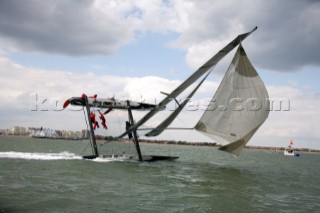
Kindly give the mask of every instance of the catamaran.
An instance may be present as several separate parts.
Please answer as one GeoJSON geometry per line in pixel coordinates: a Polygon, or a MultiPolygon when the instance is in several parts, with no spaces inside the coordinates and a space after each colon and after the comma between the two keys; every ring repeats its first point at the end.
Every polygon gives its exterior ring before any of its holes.
{"type": "Polygon", "coordinates": [[[96,122],[90,110],[92,108],[107,108],[105,114],[115,109],[127,110],[129,119],[127,122],[126,129],[118,138],[121,138],[127,135],[133,139],[137,153],[136,159],[140,161],[148,161],[178,159],[174,156],[164,156],[142,155],[137,134],[138,128],[167,106],[169,102],[174,101],[179,105],[170,115],[157,126],[144,135],[150,137],[157,136],[167,129],[183,109],[212,71],[216,64],[238,45],[238,48],[227,71],[224,76],[221,83],[204,113],[193,129],[194,129],[214,140],[220,145],[220,150],[228,152],[237,156],[255,133],[268,117],[269,111],[269,99],[267,90],[263,82],[249,60],[241,43],[252,33],[258,28],[256,27],[249,32],[239,35],[211,58],[173,91],[170,94],[161,92],[167,96],[157,105],[131,101],[121,101],[113,99],[99,99],[95,96],[91,97],[84,95],[81,97],[74,97],[67,100],[64,106],[65,109],[69,104],[86,107],[87,117],[89,121],[91,139],[93,146],[93,155],[83,157],[85,158],[93,158],[100,157],[95,140],[94,131],[94,126],[96,122]],[[194,83],[202,77],[200,81],[182,103],[177,102],[177,97],[194,83]],[[132,114],[132,110],[148,110],[150,111],[135,124],[132,114]],[[225,106],[223,110],[216,106],[225,106]]]}

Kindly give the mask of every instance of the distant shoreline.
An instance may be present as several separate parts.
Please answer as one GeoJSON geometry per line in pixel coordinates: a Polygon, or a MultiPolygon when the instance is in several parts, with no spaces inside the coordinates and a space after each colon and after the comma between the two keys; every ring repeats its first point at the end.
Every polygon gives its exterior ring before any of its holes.
{"type": "MultiPolygon", "coordinates": [[[[222,146],[215,144],[217,143],[201,142],[195,142],[175,141],[159,141],[143,140],[143,139],[139,142],[142,143],[158,144],[173,145],[178,145],[193,146],[202,147],[200,146],[207,147],[216,147],[218,148],[222,146]]],[[[260,150],[276,152],[283,152],[285,149],[285,147],[270,147],[256,146],[248,145],[250,146],[245,146],[244,149],[249,150],[260,150]]],[[[313,153],[320,154],[320,150],[311,149],[307,148],[295,148],[293,149],[297,152],[304,153],[313,153]]]]}
{"type": "MultiPolygon", "coordinates": [[[[208,147],[215,147],[217,148],[221,146],[215,143],[207,142],[188,142],[184,141],[162,140],[150,140],[140,139],[139,143],[149,144],[170,145],[187,146],[208,147]]],[[[249,150],[260,150],[276,152],[283,152],[285,149],[285,147],[270,147],[258,146],[248,145],[250,146],[245,146],[244,149],[249,150]]],[[[73,141],[82,140],[89,140],[88,138],[78,139],[77,140],[70,138],[43,138],[31,137],[27,135],[16,135],[0,134],[0,138],[1,136],[16,137],[21,137],[30,138],[41,139],[62,140],[75,140],[73,141]]],[[[305,148],[295,148],[293,149],[297,152],[304,153],[311,153],[320,154],[320,150],[305,148]]],[[[98,136],[97,139],[99,141],[114,141],[125,142],[129,142],[128,139],[124,139],[118,140],[112,137],[106,137],[98,136]]]]}

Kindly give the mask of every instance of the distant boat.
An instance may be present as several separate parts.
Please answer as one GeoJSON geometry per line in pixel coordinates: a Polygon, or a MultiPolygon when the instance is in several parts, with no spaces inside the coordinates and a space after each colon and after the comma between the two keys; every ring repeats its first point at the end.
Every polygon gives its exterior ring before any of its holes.
{"type": "Polygon", "coordinates": [[[298,157],[299,155],[297,152],[296,154],[292,148],[286,148],[284,151],[284,155],[287,156],[294,156],[298,157]]]}
{"type": "Polygon", "coordinates": [[[299,153],[295,153],[293,147],[292,148],[293,142],[293,141],[291,138],[289,146],[284,150],[284,155],[286,156],[299,157],[300,155],[299,153]]]}

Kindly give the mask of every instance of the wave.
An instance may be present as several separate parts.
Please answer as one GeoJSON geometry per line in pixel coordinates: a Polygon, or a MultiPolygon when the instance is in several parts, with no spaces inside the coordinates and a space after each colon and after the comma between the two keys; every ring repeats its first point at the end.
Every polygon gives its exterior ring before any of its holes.
{"type": "Polygon", "coordinates": [[[0,158],[7,158],[18,159],[37,160],[69,160],[82,159],[82,156],[77,155],[66,151],[58,153],[37,153],[21,152],[17,152],[11,151],[9,152],[0,152],[0,158]]]}
{"type": "MultiPolygon", "coordinates": [[[[18,152],[10,151],[8,152],[0,152],[0,158],[20,159],[33,160],[74,160],[83,159],[83,157],[66,151],[58,153],[38,153],[22,152],[18,152]]],[[[133,156],[129,155],[123,155],[121,156],[111,155],[109,156],[101,156],[97,158],[88,161],[101,162],[124,161],[131,161],[133,156]]]]}
{"type": "Polygon", "coordinates": [[[128,154],[123,154],[119,155],[115,155],[101,156],[92,160],[92,161],[99,162],[103,162],[120,161],[136,161],[134,157],[136,155],[128,154]]]}

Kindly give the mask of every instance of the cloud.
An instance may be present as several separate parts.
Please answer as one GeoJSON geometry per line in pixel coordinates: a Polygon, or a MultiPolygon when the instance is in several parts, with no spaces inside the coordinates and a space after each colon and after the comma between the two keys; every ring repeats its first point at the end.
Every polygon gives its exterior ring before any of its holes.
{"type": "MultiPolygon", "coordinates": [[[[0,128],[8,128],[15,125],[36,126],[42,126],[57,129],[68,129],[77,130],[86,128],[82,111],[78,111],[79,108],[74,108],[61,111],[61,107],[65,100],[71,97],[79,96],[83,93],[90,95],[97,94],[101,98],[105,98],[114,96],[118,99],[125,100],[143,101],[153,103],[159,101],[163,98],[159,91],[171,92],[179,82],[152,76],[139,78],[128,78],[119,76],[105,75],[97,75],[93,73],[73,73],[62,71],[56,71],[40,69],[22,66],[12,61],[4,55],[0,55],[0,71],[1,75],[0,82],[1,87],[0,100],[0,111],[3,118],[0,122],[0,128]]],[[[124,122],[127,118],[127,113],[124,111],[113,111],[107,115],[107,123],[109,127],[108,134],[114,135],[118,135],[125,129],[124,122]]],[[[135,113],[136,120],[144,114],[142,113],[135,113]]],[[[103,135],[107,133],[100,130],[103,135]]]]}
{"type": "Polygon", "coordinates": [[[160,91],[164,92],[169,93],[174,89],[181,83],[180,81],[170,80],[158,77],[152,76],[145,76],[147,77],[137,78],[131,78],[129,82],[125,85],[124,89],[123,89],[125,93],[129,94],[129,96],[131,99],[144,101],[154,103],[158,103],[165,97],[164,95],[160,93],[160,91]]]}
{"type": "Polygon", "coordinates": [[[11,48],[26,51],[38,51],[42,52],[63,54],[76,56],[79,55],[85,55],[110,54],[115,52],[118,48],[132,40],[132,26],[119,14],[113,12],[111,3],[106,11],[102,11],[95,7],[94,2],[90,1],[55,1],[45,2],[36,0],[32,0],[27,2],[19,1],[2,1],[0,9],[0,32],[2,45],[7,43],[11,44],[11,48]]]}
{"type": "Polygon", "coordinates": [[[211,0],[197,1],[192,0],[186,1],[179,0],[165,1],[118,0],[104,1],[99,0],[91,1],[54,1],[46,2],[35,0],[27,1],[2,1],[0,9],[0,40],[1,48],[6,49],[25,51],[34,51],[75,56],[84,55],[105,55],[112,54],[125,45],[139,38],[139,33],[150,31],[163,34],[172,33],[177,34],[177,39],[171,41],[171,47],[181,48],[187,52],[186,59],[189,66],[196,69],[238,34],[251,30],[255,26],[259,26],[258,30],[244,44],[252,59],[258,67],[270,70],[291,72],[300,70],[305,67],[320,66],[320,44],[317,40],[320,36],[320,23],[316,21],[320,19],[320,1],[314,1],[248,1],[241,1],[233,0],[212,2],[211,0]]]}
{"type": "Polygon", "coordinates": [[[269,117],[259,130],[257,134],[253,139],[257,144],[264,145],[269,144],[273,146],[283,147],[288,145],[290,139],[295,139],[295,147],[300,147],[319,148],[319,143],[320,135],[317,129],[316,124],[320,118],[320,114],[318,108],[320,100],[314,92],[307,91],[307,93],[298,87],[286,86],[268,86],[269,96],[277,102],[278,99],[283,101],[281,108],[279,102],[275,104],[273,110],[270,112],[269,117]]]}
{"type": "MultiPolygon", "coordinates": [[[[51,71],[21,66],[12,61],[4,56],[0,56],[0,70],[1,76],[0,80],[1,90],[0,96],[1,100],[0,106],[0,110],[2,118],[0,122],[1,128],[7,128],[14,125],[35,126],[40,126],[57,129],[77,130],[86,128],[82,111],[74,111],[68,110],[60,111],[62,105],[66,99],[75,96],[80,96],[83,92],[89,95],[97,94],[101,97],[110,97],[114,94],[118,94],[124,97],[129,95],[121,92],[128,79],[122,77],[112,76],[100,76],[90,73],[81,73],[75,74],[62,71],[51,71]],[[58,107],[56,104],[58,101],[58,107]]],[[[108,118],[108,122],[115,120],[117,114],[114,114],[108,118]]]]}
{"type": "MultiPolygon", "coordinates": [[[[114,95],[120,99],[142,100],[151,101],[155,98],[163,99],[159,91],[169,92],[182,82],[151,76],[136,78],[125,78],[117,76],[104,75],[98,76],[93,73],[71,73],[63,71],[52,71],[21,66],[1,54],[0,59],[0,71],[1,75],[0,82],[1,88],[0,101],[0,128],[8,128],[13,125],[40,126],[57,129],[78,130],[86,128],[82,111],[73,111],[69,110],[59,111],[55,104],[57,100],[61,103],[68,98],[74,96],[79,96],[83,93],[92,94],[98,93],[98,97],[110,97],[114,95]],[[49,100],[43,106],[42,102],[45,99],[49,100]],[[37,105],[37,110],[32,110],[37,105]],[[38,100],[34,97],[36,93],[38,100]]],[[[287,100],[291,103],[288,111],[284,103],[282,111],[275,106],[268,119],[257,132],[250,142],[251,145],[261,145],[286,146],[290,138],[294,138],[296,147],[319,148],[320,135],[317,124],[320,119],[320,114],[317,108],[320,104],[319,94],[308,90],[304,91],[296,86],[281,86],[267,85],[270,97],[276,100],[281,99],[287,100]]],[[[109,131],[99,130],[98,134],[118,135],[125,129],[124,122],[127,118],[127,113],[123,111],[114,111],[106,116],[109,131]]],[[[171,126],[177,127],[193,127],[202,115],[204,109],[201,105],[200,110],[192,111],[187,107],[171,126]]],[[[178,132],[166,131],[159,138],[193,141],[211,141],[207,138],[202,136],[194,131],[182,131],[178,132]]],[[[206,81],[192,100],[196,103],[202,103],[211,99],[219,83],[220,79],[213,81],[206,81]]],[[[174,107],[168,107],[168,109],[160,113],[146,124],[146,126],[154,126],[160,123],[171,111],[174,107]]],[[[145,112],[133,112],[136,120],[143,116],[145,112]]],[[[187,97],[184,93],[181,98],[187,97]]]]}
{"type": "Polygon", "coordinates": [[[74,56],[97,55],[107,55],[115,53],[121,47],[135,40],[135,34],[137,31],[144,32],[148,30],[151,31],[165,33],[169,31],[174,31],[181,26],[176,10],[171,10],[172,5],[163,1],[122,1],[117,0],[103,1],[99,0],[91,1],[57,1],[45,2],[37,0],[29,0],[28,2],[16,1],[8,1],[1,2],[0,13],[0,43],[3,49],[7,50],[41,52],[67,55],[74,56]]]}
{"type": "MultiPolygon", "coordinates": [[[[317,41],[320,36],[320,23],[311,20],[318,20],[320,17],[320,3],[313,1],[242,1],[231,1],[204,1],[198,2],[190,1],[192,5],[184,10],[189,16],[188,25],[181,33],[178,39],[172,43],[173,45],[187,50],[187,60],[189,65],[195,69],[205,62],[213,53],[212,52],[220,49],[229,41],[239,34],[251,30],[254,26],[258,26],[258,30],[248,39],[244,42],[244,46],[250,51],[251,57],[255,64],[261,68],[279,71],[296,71],[301,69],[306,66],[319,66],[320,48],[320,43],[317,41]]],[[[183,7],[183,3],[179,6],[183,7]]]]}

